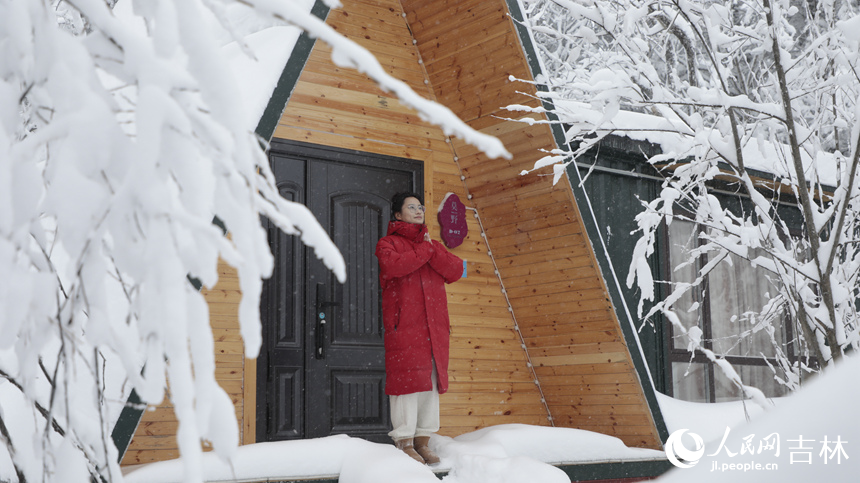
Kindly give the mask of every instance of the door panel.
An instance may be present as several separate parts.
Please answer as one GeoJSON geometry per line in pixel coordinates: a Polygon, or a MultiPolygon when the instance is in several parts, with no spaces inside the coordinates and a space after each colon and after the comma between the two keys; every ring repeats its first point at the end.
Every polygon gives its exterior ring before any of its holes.
{"type": "Polygon", "coordinates": [[[299,143],[274,141],[270,153],[270,160],[280,192],[287,198],[307,205],[343,254],[347,269],[347,281],[341,285],[310,250],[301,245],[297,238],[284,235],[274,228],[268,232],[276,260],[275,272],[265,287],[261,310],[264,328],[264,344],[258,364],[258,440],[311,438],[343,433],[376,441],[387,441],[389,432],[388,399],[384,394],[384,356],[378,266],[374,253],[376,243],[385,233],[390,215],[390,199],[397,191],[422,191],[421,162],[334,149],[299,143]]]}
{"type": "Polygon", "coordinates": [[[302,407],[303,367],[287,367],[282,365],[272,366],[275,391],[269,391],[274,397],[270,398],[271,403],[279,402],[274,408],[274,417],[271,440],[293,439],[301,435],[302,407]]]}
{"type": "Polygon", "coordinates": [[[333,392],[333,420],[332,431],[337,433],[376,432],[383,431],[387,433],[390,429],[388,425],[388,417],[387,404],[381,404],[382,401],[388,402],[384,394],[384,371],[344,371],[336,370],[332,372],[333,392]]]}
{"type": "Polygon", "coordinates": [[[309,280],[323,281],[325,287],[321,295],[331,305],[332,311],[318,311],[316,315],[325,314],[327,322],[315,326],[323,331],[324,357],[309,358],[307,369],[307,407],[323,408],[327,410],[307,412],[308,434],[321,435],[343,433],[380,441],[387,440],[388,424],[388,400],[384,395],[384,356],[377,262],[374,257],[375,245],[385,233],[390,215],[390,199],[396,192],[410,189],[412,174],[375,166],[334,161],[323,162],[315,161],[309,165],[311,185],[308,198],[308,206],[324,226],[343,255],[347,266],[347,281],[343,284],[336,282],[334,275],[316,260],[308,260],[309,280]],[[372,409],[377,412],[373,415],[358,415],[372,409]]]}
{"type": "MultiPolygon", "coordinates": [[[[261,433],[258,422],[258,434],[266,440],[278,440],[299,438],[303,436],[304,394],[304,328],[302,322],[304,310],[304,295],[301,288],[305,270],[303,260],[306,249],[297,237],[287,235],[268,221],[266,225],[275,264],[272,276],[264,285],[261,301],[261,316],[264,326],[264,342],[258,361],[258,369],[265,366],[268,371],[257,374],[264,377],[258,380],[258,400],[272,411],[261,413],[258,409],[258,421],[268,422],[261,433]],[[261,392],[260,387],[267,388],[261,392]]],[[[288,200],[302,202],[305,197],[305,163],[287,159],[282,159],[273,166],[280,195],[288,200]]]]}
{"type": "Polygon", "coordinates": [[[381,317],[381,299],[379,289],[378,265],[374,253],[376,243],[384,234],[389,218],[390,202],[375,195],[360,195],[352,194],[332,197],[333,227],[346,227],[346,229],[335,229],[333,240],[346,258],[348,272],[346,284],[335,284],[335,299],[339,302],[342,309],[336,325],[332,329],[332,344],[379,345],[383,339],[379,324],[381,317]]]}

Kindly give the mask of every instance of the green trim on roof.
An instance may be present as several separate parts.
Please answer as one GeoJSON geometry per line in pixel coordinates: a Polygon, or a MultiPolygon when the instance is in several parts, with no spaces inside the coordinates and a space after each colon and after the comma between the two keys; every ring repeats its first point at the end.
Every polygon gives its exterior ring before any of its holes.
{"type": "Polygon", "coordinates": [[[145,406],[133,388],[122,410],[111,434],[111,437],[118,451],[118,462],[121,462],[125,454],[142,417],[145,406]]]}
{"type": "Polygon", "coordinates": [[[674,466],[667,460],[652,460],[650,461],[640,461],[567,465],[557,465],[561,470],[565,472],[572,481],[588,481],[630,478],[653,478],[661,475],[674,466]]]}
{"type": "MultiPolygon", "coordinates": [[[[617,317],[650,410],[659,436],[664,444],[669,434],[657,400],[654,387],[649,376],[647,367],[625,306],[625,302],[618,286],[618,281],[604,247],[603,239],[591,210],[583,211],[581,207],[591,207],[586,193],[580,182],[579,172],[574,163],[568,171],[572,189],[583,221],[608,290],[611,302],[617,317]]],[[[510,13],[514,20],[526,56],[534,79],[542,73],[537,52],[527,29],[523,26],[524,16],[517,0],[506,0],[510,13]]],[[[552,111],[553,105],[548,99],[541,99],[547,111],[546,115],[551,122],[550,126],[557,146],[567,146],[566,137],[562,127],[552,111]]],[[[537,90],[547,92],[546,86],[537,83],[537,90]]]]}
{"type": "MultiPolygon", "coordinates": [[[[309,57],[316,40],[303,31],[296,43],[265,109],[255,131],[266,142],[270,141],[285,108],[309,57]]],[[[331,10],[322,0],[316,0],[310,13],[324,21],[331,10]]]]}
{"type": "MultiPolygon", "coordinates": [[[[512,17],[522,44],[525,56],[530,67],[533,77],[542,71],[538,55],[534,46],[528,29],[524,25],[524,15],[520,8],[518,0],[506,0],[509,11],[512,17]]],[[[547,91],[546,87],[542,85],[537,85],[539,90],[547,91]]]]}

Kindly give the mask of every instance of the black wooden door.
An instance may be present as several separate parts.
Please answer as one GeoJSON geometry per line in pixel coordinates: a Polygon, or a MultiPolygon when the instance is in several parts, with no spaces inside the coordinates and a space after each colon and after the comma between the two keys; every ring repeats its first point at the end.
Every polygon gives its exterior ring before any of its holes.
{"type": "Polygon", "coordinates": [[[381,442],[388,440],[387,433],[390,429],[387,398],[384,394],[384,363],[380,295],[378,288],[378,265],[373,253],[376,243],[385,233],[390,215],[390,200],[395,192],[422,189],[421,163],[397,158],[384,157],[299,143],[275,141],[270,149],[270,160],[280,192],[286,198],[306,205],[329,234],[345,258],[347,269],[347,282],[341,285],[333,275],[297,237],[285,235],[273,226],[269,226],[269,239],[276,261],[275,271],[264,287],[261,305],[264,339],[258,363],[258,441],[312,438],[342,433],[381,442]]]}

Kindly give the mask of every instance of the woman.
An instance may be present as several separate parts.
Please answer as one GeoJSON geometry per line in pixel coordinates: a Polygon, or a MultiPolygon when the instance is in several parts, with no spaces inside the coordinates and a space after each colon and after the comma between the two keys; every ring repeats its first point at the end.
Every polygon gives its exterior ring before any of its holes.
{"type": "Polygon", "coordinates": [[[387,235],[378,242],[375,253],[379,261],[383,316],[386,371],[386,394],[390,396],[391,416],[393,430],[389,433],[397,447],[421,463],[436,464],[440,459],[428,446],[430,435],[439,430],[439,395],[448,390],[449,323],[444,283],[451,283],[459,279],[463,272],[463,260],[450,253],[440,242],[431,240],[424,218],[425,210],[421,196],[415,193],[401,193],[394,196],[392,203],[393,220],[389,223],[387,235]]]}

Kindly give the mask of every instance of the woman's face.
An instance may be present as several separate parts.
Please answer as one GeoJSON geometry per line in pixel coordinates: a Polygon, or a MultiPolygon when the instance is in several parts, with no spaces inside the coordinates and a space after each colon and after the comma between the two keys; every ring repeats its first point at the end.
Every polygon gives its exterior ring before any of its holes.
{"type": "Polygon", "coordinates": [[[416,197],[408,197],[404,202],[401,211],[394,215],[397,220],[415,224],[424,224],[424,207],[416,197]]]}

